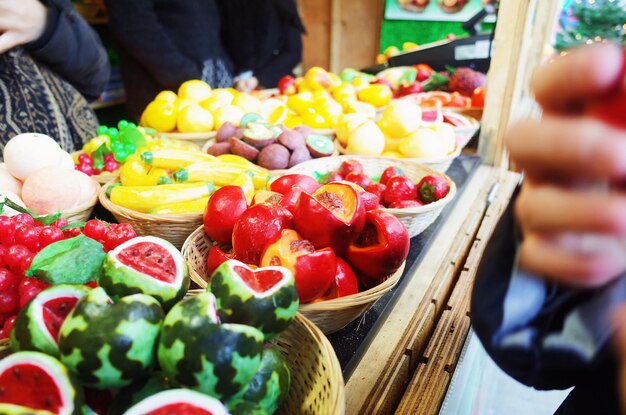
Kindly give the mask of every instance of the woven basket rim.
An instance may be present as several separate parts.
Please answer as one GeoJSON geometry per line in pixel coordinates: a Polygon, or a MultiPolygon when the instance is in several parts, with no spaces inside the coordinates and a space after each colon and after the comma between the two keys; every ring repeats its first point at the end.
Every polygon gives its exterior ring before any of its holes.
{"type": "Polygon", "coordinates": [[[434,164],[441,163],[453,160],[457,158],[461,154],[463,147],[458,145],[459,144],[455,145],[455,150],[451,153],[445,156],[440,157],[428,158],[401,158],[378,156],[364,156],[355,154],[347,153],[345,148],[341,144],[337,138],[334,141],[337,151],[342,155],[349,156],[368,157],[407,161],[420,164],[434,164]]]}
{"type": "Polygon", "coordinates": [[[140,212],[117,205],[110,201],[109,197],[106,194],[106,188],[119,182],[119,177],[104,184],[98,193],[98,198],[103,207],[109,211],[126,217],[134,220],[138,220],[158,222],[172,222],[185,223],[197,218],[202,217],[202,213],[163,214],[151,214],[140,212]]]}
{"type": "MultiPolygon", "coordinates": [[[[446,179],[450,186],[448,194],[443,198],[437,201],[417,207],[403,208],[387,208],[381,209],[392,214],[416,214],[425,213],[437,209],[446,205],[454,198],[457,188],[455,183],[449,176],[442,172],[433,169],[426,165],[419,163],[415,163],[409,160],[413,159],[396,159],[384,157],[348,155],[335,156],[335,160],[356,160],[365,163],[369,160],[382,160],[386,162],[393,160],[393,165],[399,167],[405,165],[413,167],[417,164],[420,169],[427,171],[432,175],[442,176],[446,179]]],[[[319,163],[317,158],[299,164],[286,171],[286,175],[294,172],[302,173],[300,170],[311,168],[311,170],[316,170],[312,167],[319,163]]]]}
{"type": "Polygon", "coordinates": [[[102,186],[96,180],[92,178],[92,182],[96,184],[96,190],[94,195],[86,202],[70,210],[65,210],[60,212],[65,216],[69,216],[77,214],[88,210],[93,208],[97,204],[102,186]]]}
{"type": "MultiPolygon", "coordinates": [[[[400,279],[406,265],[406,261],[404,261],[395,273],[390,276],[380,284],[367,290],[351,295],[318,302],[299,305],[299,311],[326,311],[333,310],[366,304],[374,301],[395,286],[400,279]]],[[[190,246],[195,245],[198,240],[205,238],[212,242],[209,237],[205,234],[203,226],[200,226],[190,234],[185,241],[181,250],[184,256],[190,246]]],[[[195,270],[186,257],[187,262],[191,279],[202,288],[209,284],[195,270]]]]}

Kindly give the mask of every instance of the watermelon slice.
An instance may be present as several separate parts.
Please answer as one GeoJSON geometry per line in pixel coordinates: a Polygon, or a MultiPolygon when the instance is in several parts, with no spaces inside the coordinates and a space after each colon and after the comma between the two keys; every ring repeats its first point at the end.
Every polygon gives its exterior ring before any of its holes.
{"type": "Polygon", "coordinates": [[[141,401],[129,409],[125,415],[224,415],[228,415],[229,413],[224,405],[218,400],[198,392],[185,389],[174,389],[158,393],[141,401]]]}
{"type": "MultiPolygon", "coordinates": [[[[18,352],[7,357],[0,361],[0,405],[10,404],[61,415],[79,414],[83,398],[83,391],[72,376],[62,364],[53,357],[37,352],[18,352]]],[[[30,413],[28,412],[14,412],[16,413],[30,413]]]]}
{"type": "Polygon", "coordinates": [[[299,302],[293,274],[286,267],[274,266],[262,267],[254,270],[238,260],[231,259],[221,264],[214,272],[210,280],[210,290],[216,297],[221,322],[244,324],[255,327],[262,331],[267,339],[273,338],[288,327],[296,314],[299,302]]]}
{"type": "Polygon", "coordinates": [[[90,288],[82,285],[61,284],[49,287],[38,294],[20,311],[10,335],[10,344],[13,351],[27,350],[38,351],[54,356],[58,356],[59,352],[57,343],[58,335],[61,325],[79,300],[89,292],[90,288]]]}
{"type": "Polygon", "coordinates": [[[166,310],[170,308],[183,297],[189,287],[188,268],[182,255],[172,244],[160,238],[150,236],[134,238],[122,244],[108,253],[104,261],[103,273],[98,282],[114,300],[135,293],[143,293],[152,296],[158,300],[166,310]]]}

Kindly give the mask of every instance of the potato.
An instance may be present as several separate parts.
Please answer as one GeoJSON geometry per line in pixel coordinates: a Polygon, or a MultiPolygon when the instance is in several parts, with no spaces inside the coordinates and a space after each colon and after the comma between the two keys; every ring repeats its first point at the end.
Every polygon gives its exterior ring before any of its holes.
{"type": "Polygon", "coordinates": [[[228,121],[227,121],[221,125],[216,134],[216,142],[219,143],[223,142],[227,142],[229,138],[235,135],[237,128],[235,125],[228,121]]]}
{"type": "Polygon", "coordinates": [[[288,167],[290,155],[289,150],[285,147],[279,144],[272,144],[262,149],[258,156],[258,160],[257,163],[262,167],[272,170],[284,169],[288,167]]]}
{"type": "Polygon", "coordinates": [[[315,133],[314,132],[309,126],[302,125],[295,128],[295,131],[297,131],[303,135],[305,139],[310,135],[315,133]]]}
{"type": "Polygon", "coordinates": [[[310,153],[306,147],[301,147],[294,150],[290,157],[288,167],[290,168],[296,165],[305,161],[311,160],[312,158],[310,153]]]}
{"type": "Polygon", "coordinates": [[[294,151],[299,148],[306,147],[305,141],[305,137],[299,132],[295,130],[287,130],[282,133],[278,136],[278,140],[280,144],[281,144],[290,150],[294,151]]]}
{"type": "Polygon", "coordinates": [[[232,137],[229,139],[230,149],[232,153],[240,156],[250,161],[255,161],[259,154],[259,150],[252,146],[235,137],[232,137]]]}
{"type": "Polygon", "coordinates": [[[230,154],[231,152],[231,147],[230,143],[227,141],[225,142],[218,142],[214,144],[210,147],[208,148],[207,153],[211,155],[216,156],[223,154],[230,154]]]}

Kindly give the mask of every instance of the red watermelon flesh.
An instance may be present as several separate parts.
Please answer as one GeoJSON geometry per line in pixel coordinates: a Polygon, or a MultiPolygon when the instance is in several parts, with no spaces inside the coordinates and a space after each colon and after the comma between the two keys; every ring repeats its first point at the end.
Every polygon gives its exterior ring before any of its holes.
{"type": "Polygon", "coordinates": [[[176,264],[170,253],[163,247],[151,242],[141,242],[132,245],[118,253],[116,258],[123,264],[137,271],[155,278],[160,281],[168,283],[174,283],[176,278],[176,264]]]}
{"type": "Polygon", "coordinates": [[[274,270],[251,270],[247,268],[239,266],[236,266],[232,268],[251,289],[258,293],[263,293],[269,290],[282,280],[283,276],[281,272],[274,270]]]}
{"type": "Polygon", "coordinates": [[[61,393],[55,381],[46,372],[36,365],[28,364],[18,364],[5,371],[0,376],[0,402],[14,404],[40,410],[46,410],[57,414],[62,408],[61,393]]]}
{"type": "Polygon", "coordinates": [[[61,326],[67,316],[72,310],[80,298],[72,297],[59,297],[48,301],[42,304],[42,309],[43,317],[46,328],[52,337],[56,341],[61,326]]]}
{"type": "Polygon", "coordinates": [[[146,415],[213,415],[211,411],[202,408],[188,403],[180,402],[182,403],[173,403],[154,410],[147,413],[146,415]]]}

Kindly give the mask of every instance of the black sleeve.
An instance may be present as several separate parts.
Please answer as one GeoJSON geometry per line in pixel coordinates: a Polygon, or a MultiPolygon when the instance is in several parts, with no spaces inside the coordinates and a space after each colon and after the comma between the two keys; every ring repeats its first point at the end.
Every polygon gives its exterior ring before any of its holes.
{"type": "Polygon", "coordinates": [[[105,0],[109,13],[109,26],[119,45],[137,60],[161,84],[163,88],[176,90],[181,83],[190,79],[200,79],[202,75],[202,68],[180,51],[161,25],[154,10],[154,4],[152,0],[105,0]]]}
{"type": "Polygon", "coordinates": [[[618,303],[626,300],[626,279],[622,277],[603,287],[593,290],[579,290],[547,282],[543,279],[525,272],[517,267],[517,240],[512,201],[496,227],[487,245],[478,269],[472,295],[471,315],[473,327],[489,355],[507,373],[522,383],[540,389],[563,389],[578,384],[588,376],[595,362],[602,357],[612,331],[609,321],[610,310],[618,303]]]}
{"type": "Polygon", "coordinates": [[[74,10],[69,0],[49,0],[44,2],[48,8],[48,16],[43,35],[37,40],[23,46],[35,59],[46,65],[71,84],[89,100],[96,99],[103,91],[110,74],[110,66],[107,55],[101,44],[98,36],[92,29],[74,10]]]}
{"type": "Polygon", "coordinates": [[[282,76],[292,73],[293,70],[300,62],[302,58],[302,33],[299,27],[289,26],[284,30],[285,42],[284,46],[276,56],[264,66],[257,69],[255,74],[259,81],[260,85],[270,88],[275,87],[282,76]]]}

